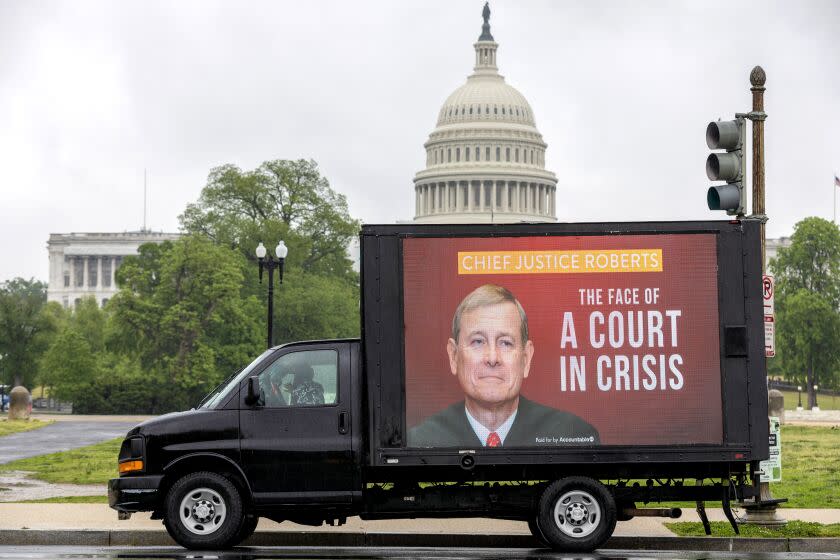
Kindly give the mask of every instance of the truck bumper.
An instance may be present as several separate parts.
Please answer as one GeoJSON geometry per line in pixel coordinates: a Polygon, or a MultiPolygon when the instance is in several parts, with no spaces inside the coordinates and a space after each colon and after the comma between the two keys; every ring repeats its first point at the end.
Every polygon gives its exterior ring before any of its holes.
{"type": "Polygon", "coordinates": [[[108,499],[110,507],[120,512],[152,511],[158,508],[162,499],[159,490],[163,475],[151,475],[149,476],[138,476],[110,479],[108,485],[108,499]]]}

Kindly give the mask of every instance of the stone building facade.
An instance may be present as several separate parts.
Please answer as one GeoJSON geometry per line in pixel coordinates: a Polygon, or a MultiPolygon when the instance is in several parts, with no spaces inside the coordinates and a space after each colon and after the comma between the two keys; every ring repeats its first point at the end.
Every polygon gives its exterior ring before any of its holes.
{"type": "Polygon", "coordinates": [[[547,146],[536,126],[532,107],[520,92],[506,83],[497,66],[497,44],[490,31],[490,8],[484,5],[482,33],[475,45],[475,66],[466,83],[448,97],[439,113],[436,127],[425,144],[427,166],[414,177],[416,202],[415,223],[473,223],[535,221],[556,221],[556,175],[545,169],[545,151],[547,146]]]}
{"type": "Polygon", "coordinates": [[[159,243],[168,240],[177,240],[180,234],[144,231],[117,233],[83,233],[51,234],[47,243],[49,258],[49,276],[47,296],[48,301],[55,301],[66,307],[74,306],[84,297],[93,296],[101,307],[119,290],[115,281],[115,274],[125,256],[136,254],[140,245],[151,242],[159,243]]]}

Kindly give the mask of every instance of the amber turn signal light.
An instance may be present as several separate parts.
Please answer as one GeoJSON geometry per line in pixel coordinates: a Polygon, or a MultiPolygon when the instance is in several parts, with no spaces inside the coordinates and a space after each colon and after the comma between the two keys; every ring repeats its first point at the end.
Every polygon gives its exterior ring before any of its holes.
{"type": "Polygon", "coordinates": [[[119,474],[136,471],[143,470],[144,465],[142,460],[133,460],[131,461],[127,461],[119,464],[119,474]]]}

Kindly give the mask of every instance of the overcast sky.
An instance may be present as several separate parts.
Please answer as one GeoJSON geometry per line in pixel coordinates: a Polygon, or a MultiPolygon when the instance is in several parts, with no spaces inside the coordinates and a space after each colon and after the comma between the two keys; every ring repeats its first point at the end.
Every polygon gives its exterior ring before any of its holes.
{"type": "MultiPolygon", "coordinates": [[[[480,33],[482,0],[467,1],[63,2],[0,0],[0,281],[18,276],[47,279],[49,233],[135,231],[143,225],[143,169],[149,172],[148,228],[177,232],[179,213],[199,196],[210,168],[230,162],[248,170],[269,159],[314,158],[335,189],[347,196],[352,215],[370,224],[410,219],[414,212],[413,175],[425,165],[424,145],[445,99],[473,71],[473,44],[480,33]]],[[[748,73],[758,63],[767,71],[766,155],[768,236],[789,235],[795,222],[811,214],[832,219],[833,177],[840,168],[840,1],[753,2],[493,1],[490,5],[500,73],[529,100],[548,148],[545,166],[558,175],[557,210],[560,221],[721,219],[725,215],[706,210],[705,129],[708,121],[751,110],[748,73]]]]}

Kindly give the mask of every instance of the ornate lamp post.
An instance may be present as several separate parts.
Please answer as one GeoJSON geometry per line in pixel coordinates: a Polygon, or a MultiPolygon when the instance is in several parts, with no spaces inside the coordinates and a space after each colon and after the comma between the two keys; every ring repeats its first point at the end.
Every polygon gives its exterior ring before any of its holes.
{"type": "Polygon", "coordinates": [[[813,411],[818,411],[820,410],[817,402],[818,386],[816,383],[814,386],[813,384],[814,396],[814,405],[812,408],[813,411]]]}
{"type": "Polygon", "coordinates": [[[798,387],[797,385],[798,397],[798,401],[797,410],[799,411],[803,410],[801,399],[801,395],[802,387],[800,384],[798,387]]]}
{"type": "Polygon", "coordinates": [[[279,279],[279,283],[282,284],[285,259],[288,253],[288,248],[281,239],[275,249],[276,260],[273,259],[271,255],[267,255],[267,250],[261,241],[255,251],[259,264],[259,273],[260,283],[262,283],[263,270],[268,269],[268,321],[267,348],[273,347],[273,273],[275,268],[278,268],[279,279]]]}

